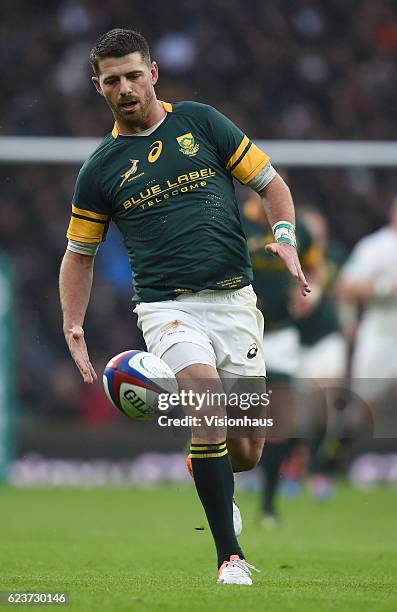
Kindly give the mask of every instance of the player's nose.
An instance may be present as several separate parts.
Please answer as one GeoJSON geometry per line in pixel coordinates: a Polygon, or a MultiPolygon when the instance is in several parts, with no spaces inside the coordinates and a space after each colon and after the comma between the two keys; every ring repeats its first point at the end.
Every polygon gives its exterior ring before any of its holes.
{"type": "Polygon", "coordinates": [[[131,94],[131,84],[127,78],[121,76],[120,81],[119,92],[121,96],[126,96],[131,94]]]}

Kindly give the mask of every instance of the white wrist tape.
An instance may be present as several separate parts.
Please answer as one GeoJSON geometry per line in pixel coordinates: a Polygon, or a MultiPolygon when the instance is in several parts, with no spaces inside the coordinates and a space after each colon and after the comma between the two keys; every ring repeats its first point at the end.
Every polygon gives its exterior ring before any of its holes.
{"type": "Polygon", "coordinates": [[[291,223],[287,221],[278,221],[273,225],[272,230],[275,237],[275,242],[285,243],[290,245],[296,248],[295,226],[291,223]]]}

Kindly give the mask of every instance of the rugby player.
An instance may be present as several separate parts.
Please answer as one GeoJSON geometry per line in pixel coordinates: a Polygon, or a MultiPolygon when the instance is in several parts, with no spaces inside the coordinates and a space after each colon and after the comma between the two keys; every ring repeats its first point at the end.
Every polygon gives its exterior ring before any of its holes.
{"type": "Polygon", "coordinates": [[[387,394],[395,388],[397,375],[397,195],[392,201],[389,213],[389,223],[370,235],[363,238],[358,242],[341,271],[338,281],[338,294],[343,307],[350,308],[350,317],[344,317],[344,324],[350,337],[349,328],[355,325],[355,311],[362,309],[362,316],[358,322],[355,344],[353,350],[351,367],[352,389],[373,408],[375,413],[380,410],[387,394]]]}
{"type": "MultiPolygon", "coordinates": [[[[266,320],[264,339],[268,383],[271,390],[271,411],[275,418],[275,427],[270,430],[260,462],[264,477],[258,526],[268,529],[274,528],[279,521],[277,506],[277,496],[280,480],[280,470],[283,461],[291,450],[294,440],[287,439],[295,434],[295,398],[292,383],[298,371],[299,357],[299,334],[289,309],[289,294],[293,285],[291,277],[283,261],[273,257],[266,251],[266,246],[272,242],[273,236],[269,229],[265,211],[260,198],[253,193],[243,204],[243,225],[247,238],[254,275],[253,285],[258,298],[258,306],[266,320]]],[[[306,273],[311,273],[319,265],[319,252],[305,226],[298,221],[296,235],[299,255],[306,273]]]]}
{"type": "MultiPolygon", "coordinates": [[[[338,242],[329,238],[329,233],[327,219],[321,211],[313,206],[299,206],[299,218],[305,225],[319,251],[320,261],[309,278],[312,289],[310,300],[305,300],[293,287],[290,293],[289,309],[295,321],[299,334],[300,346],[299,369],[296,384],[300,408],[300,420],[302,424],[302,433],[306,438],[310,453],[308,486],[310,491],[315,498],[323,500],[328,499],[332,491],[332,483],[324,472],[321,448],[327,445],[337,432],[329,430],[327,407],[333,387],[337,390],[342,384],[347,372],[348,347],[340,326],[336,301],[334,296],[335,282],[339,270],[346,258],[345,248],[338,242]]],[[[333,441],[332,447],[337,448],[338,444],[333,441]]]]}
{"type": "MultiPolygon", "coordinates": [[[[135,311],[149,351],[161,357],[174,371],[181,389],[202,390],[203,380],[211,392],[223,392],[221,377],[266,377],[262,344],[263,318],[256,306],[256,296],[251,286],[252,270],[233,185],[233,177],[260,193],[275,238],[267,247],[269,252],[281,258],[306,295],[310,290],[301,268],[295,247],[293,202],[288,187],[272,166],[267,156],[227,118],[210,106],[193,102],[163,103],[156,98],[154,87],[158,79],[158,65],[151,60],[147,40],[133,30],[115,29],[102,35],[93,48],[90,59],[94,71],[93,84],[108,104],[115,120],[114,127],[82,167],[76,183],[72,206],[72,214],[67,236],[69,240],[60,270],[60,289],[65,339],[85,383],[93,383],[97,377],[89,358],[83,332],[83,324],[92,285],[94,258],[99,245],[104,240],[109,221],[113,220],[122,234],[134,273],[134,293],[135,311]]],[[[218,583],[252,585],[251,569],[238,543],[233,526],[234,471],[254,468],[261,454],[264,438],[243,437],[226,440],[226,429],[208,432],[192,428],[191,460],[195,485],[206,514],[216,547],[218,559],[218,583]]]]}

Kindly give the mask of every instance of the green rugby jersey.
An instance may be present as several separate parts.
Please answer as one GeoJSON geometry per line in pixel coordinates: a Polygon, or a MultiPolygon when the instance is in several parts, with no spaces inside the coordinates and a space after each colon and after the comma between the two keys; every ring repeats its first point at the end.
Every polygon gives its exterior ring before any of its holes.
{"type": "Polygon", "coordinates": [[[252,272],[247,245],[241,222],[233,184],[233,176],[243,184],[249,183],[268,163],[269,157],[257,147],[227,118],[210,106],[193,102],[180,102],[173,104],[162,102],[167,114],[164,120],[154,132],[147,136],[121,136],[116,127],[103,140],[81,169],[76,183],[72,206],[72,215],[67,235],[73,242],[98,243],[104,240],[109,221],[113,220],[122,234],[134,274],[135,301],[150,302],[160,300],[174,299],[179,295],[207,289],[218,290],[238,289],[252,282],[252,272]]]}
{"type": "Polygon", "coordinates": [[[296,324],[299,334],[300,341],[303,346],[311,346],[315,344],[327,335],[340,331],[340,329],[335,302],[329,295],[324,294],[312,312],[308,317],[297,319],[296,324]]]}
{"type": "MultiPolygon", "coordinates": [[[[265,250],[265,246],[274,241],[274,236],[270,229],[264,228],[253,215],[249,199],[243,207],[243,225],[247,238],[254,276],[253,285],[258,297],[258,306],[266,319],[266,331],[273,331],[296,325],[288,311],[289,291],[293,279],[283,261],[278,257],[268,254],[265,250]]],[[[313,267],[319,260],[319,253],[312,241],[310,234],[302,224],[298,223],[296,227],[297,249],[303,267],[313,267]]]]}

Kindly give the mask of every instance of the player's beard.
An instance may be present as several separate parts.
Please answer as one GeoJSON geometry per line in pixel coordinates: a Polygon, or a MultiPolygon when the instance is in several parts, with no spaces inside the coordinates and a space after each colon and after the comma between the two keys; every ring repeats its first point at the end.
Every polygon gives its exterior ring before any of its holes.
{"type": "Polygon", "coordinates": [[[155,98],[154,93],[151,89],[138,101],[138,106],[134,113],[130,113],[124,112],[120,106],[117,106],[117,110],[113,109],[118,119],[120,119],[123,123],[129,127],[134,128],[141,127],[145,126],[149,113],[150,107],[155,98]]]}

